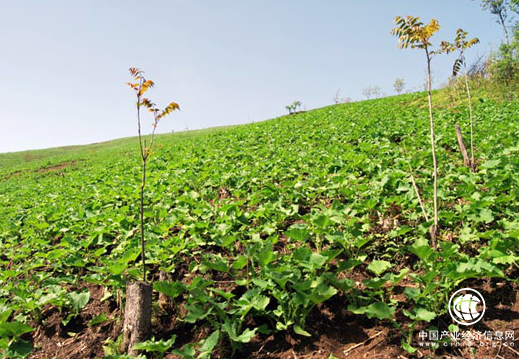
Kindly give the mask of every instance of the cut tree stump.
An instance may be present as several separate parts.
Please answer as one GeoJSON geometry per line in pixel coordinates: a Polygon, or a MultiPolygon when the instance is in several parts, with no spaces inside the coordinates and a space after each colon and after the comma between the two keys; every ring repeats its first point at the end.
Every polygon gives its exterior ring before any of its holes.
{"type": "Polygon", "coordinates": [[[132,348],[136,343],[144,341],[148,339],[151,332],[152,300],[152,285],[141,281],[127,284],[126,302],[124,318],[123,335],[122,351],[126,352],[130,355],[135,355],[138,353],[132,348]]]}
{"type": "Polygon", "coordinates": [[[459,125],[455,125],[455,128],[457,136],[459,147],[464,159],[464,163],[468,168],[472,168],[470,159],[469,158],[468,153],[465,147],[460,127],[459,125]]]}

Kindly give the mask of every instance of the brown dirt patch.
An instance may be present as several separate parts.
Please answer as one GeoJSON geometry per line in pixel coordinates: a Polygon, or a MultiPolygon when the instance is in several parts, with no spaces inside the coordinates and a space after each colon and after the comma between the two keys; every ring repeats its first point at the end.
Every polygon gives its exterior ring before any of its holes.
{"type": "Polygon", "coordinates": [[[67,161],[54,165],[41,168],[37,171],[40,173],[44,173],[49,172],[58,171],[64,168],[74,166],[79,162],[77,161],[67,161]]]}
{"type": "Polygon", "coordinates": [[[88,288],[91,294],[90,301],[81,313],[70,321],[67,325],[63,325],[63,321],[69,313],[65,310],[61,311],[54,307],[46,307],[42,313],[42,323],[32,323],[36,329],[32,334],[32,340],[35,348],[28,359],[43,359],[47,358],[66,359],[74,358],[75,359],[102,358],[104,353],[102,348],[106,339],[110,338],[116,339],[122,328],[120,322],[116,320],[119,316],[114,299],[110,298],[102,302],[100,301],[104,295],[104,287],[96,285],[88,284],[82,288],[88,288]],[[88,326],[88,322],[103,312],[109,320],[94,326],[88,326]]]}
{"type": "MultiPolygon", "coordinates": [[[[513,349],[502,346],[482,346],[479,342],[472,348],[462,348],[449,347],[435,352],[412,343],[419,350],[412,355],[400,348],[401,336],[389,321],[371,320],[364,316],[354,315],[347,310],[348,297],[341,294],[315,307],[308,317],[305,329],[313,335],[307,338],[295,334],[292,330],[268,334],[259,334],[232,357],[229,346],[222,341],[213,355],[215,359],[229,358],[236,359],[329,359],[330,355],[342,359],[378,358],[382,359],[439,358],[455,358],[500,359],[519,358],[519,298],[519,286],[500,279],[469,280],[464,285],[478,290],[486,298],[487,308],[484,320],[467,329],[478,331],[514,331],[516,335],[513,349]]],[[[61,312],[55,307],[44,308],[42,323],[32,325],[37,329],[31,334],[35,349],[29,358],[34,359],[54,358],[58,359],[73,358],[83,359],[103,357],[103,346],[108,338],[114,340],[121,334],[121,321],[116,320],[121,316],[114,298],[101,302],[104,292],[103,286],[88,284],[81,287],[90,289],[91,299],[80,315],[64,326],[62,321],[69,314],[64,308],[61,312]],[[90,320],[103,312],[111,320],[95,326],[86,325],[90,320]]],[[[199,341],[211,334],[212,330],[208,322],[190,324],[178,319],[185,316],[184,302],[169,302],[154,311],[153,334],[157,339],[168,339],[174,334],[178,335],[175,348],[199,341]]],[[[367,276],[364,268],[356,268],[349,277],[359,286],[367,276]]],[[[232,285],[226,277],[219,277],[210,272],[215,280],[221,280],[219,287],[224,290],[233,291],[232,285]]],[[[430,323],[444,329],[452,322],[448,314],[430,323]]],[[[246,327],[255,327],[266,323],[266,319],[248,318],[246,327]]],[[[405,281],[395,290],[393,299],[399,300],[404,287],[412,284],[405,281]]],[[[185,281],[190,276],[182,269],[180,278],[175,275],[169,276],[185,281]]],[[[427,326],[419,326],[413,338],[418,341],[418,331],[427,330],[427,326]]],[[[400,320],[406,320],[399,309],[397,316],[400,320]]],[[[165,357],[171,359],[178,357],[169,355],[165,357]]]]}

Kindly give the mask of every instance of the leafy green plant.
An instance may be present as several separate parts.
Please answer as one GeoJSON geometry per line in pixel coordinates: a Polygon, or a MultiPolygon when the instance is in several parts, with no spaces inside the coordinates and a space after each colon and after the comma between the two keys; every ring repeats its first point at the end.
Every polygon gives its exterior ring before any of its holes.
{"type": "Polygon", "coordinates": [[[170,349],[175,342],[177,336],[173,335],[168,341],[162,340],[156,341],[152,339],[147,341],[135,344],[134,349],[137,350],[142,350],[149,353],[158,353],[159,355],[158,357],[161,359],[163,358],[165,353],[170,349]]]}
{"type": "Polygon", "coordinates": [[[63,322],[64,325],[67,325],[70,320],[78,315],[88,303],[90,299],[90,292],[88,290],[80,293],[76,292],[69,292],[68,296],[70,303],[71,312],[63,322]]]}
{"type": "Polygon", "coordinates": [[[16,321],[9,322],[5,321],[12,311],[7,311],[2,313],[0,319],[2,321],[0,324],[0,353],[3,358],[25,358],[31,353],[33,348],[32,343],[22,339],[20,337],[24,334],[32,332],[35,329],[24,323],[16,321]]]}

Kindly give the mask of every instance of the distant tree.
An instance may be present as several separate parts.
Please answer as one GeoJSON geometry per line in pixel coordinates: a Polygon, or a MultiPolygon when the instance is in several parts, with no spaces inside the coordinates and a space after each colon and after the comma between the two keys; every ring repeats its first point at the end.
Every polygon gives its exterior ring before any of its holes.
{"type": "Polygon", "coordinates": [[[405,86],[405,82],[404,79],[400,78],[396,78],[394,84],[394,88],[398,95],[399,95],[402,93],[405,86]]]}
{"type": "Polygon", "coordinates": [[[456,51],[458,52],[458,57],[455,61],[453,67],[452,76],[454,77],[458,75],[463,66],[463,71],[468,100],[469,108],[470,132],[471,160],[470,167],[474,172],[475,168],[474,141],[473,136],[473,116],[472,103],[468,78],[465,54],[466,50],[479,42],[479,38],[474,38],[467,41],[468,32],[464,31],[460,28],[456,31],[456,37],[454,43],[450,43],[445,41],[441,42],[441,47],[444,52],[448,53],[456,51]]]}
{"type": "Polygon", "coordinates": [[[381,88],[379,86],[375,85],[373,86],[372,87],[372,92],[374,97],[377,98],[375,97],[380,97],[382,94],[381,88]]]}
{"type": "Polygon", "coordinates": [[[298,107],[300,107],[302,105],[300,101],[295,101],[290,105],[285,106],[285,107],[289,112],[289,114],[292,114],[297,112],[298,107]]]}
{"type": "Polygon", "coordinates": [[[363,95],[369,100],[372,96],[375,97],[376,97],[380,96],[381,92],[381,90],[379,86],[375,85],[365,87],[362,91],[363,95]]]}
{"type": "Polygon", "coordinates": [[[497,17],[496,22],[501,25],[505,34],[506,40],[506,44],[509,45],[510,41],[509,35],[507,27],[508,11],[509,9],[514,10],[518,9],[519,1],[513,0],[511,4],[508,0],[481,0],[481,7],[497,17]]]}
{"type": "MultiPolygon", "coordinates": [[[[430,41],[431,37],[438,31],[440,27],[437,20],[433,19],[426,25],[420,21],[419,17],[410,16],[402,17],[398,16],[394,19],[397,27],[391,30],[392,34],[398,37],[399,44],[399,48],[403,49],[408,48],[424,50],[426,56],[427,72],[427,84],[430,130],[431,150],[433,162],[433,168],[434,192],[433,196],[434,208],[434,223],[430,228],[431,241],[433,246],[436,246],[436,239],[438,228],[438,204],[437,181],[438,174],[436,153],[435,148],[435,136],[432,104],[431,83],[431,61],[434,56],[442,52],[441,50],[435,51],[431,50],[432,44],[430,41]]],[[[425,211],[423,215],[427,218],[425,211]]]]}
{"type": "Polygon", "coordinates": [[[339,104],[340,103],[341,95],[341,89],[339,88],[336,92],[333,98],[333,100],[335,104],[339,104]]]}
{"type": "Polygon", "coordinates": [[[346,97],[342,98],[341,95],[341,89],[339,88],[335,94],[333,98],[334,103],[337,104],[343,103],[344,104],[349,103],[352,101],[350,97],[346,97]]]}
{"type": "Polygon", "coordinates": [[[369,100],[372,94],[371,91],[371,87],[369,86],[367,87],[365,87],[362,91],[363,96],[366,97],[367,100],[369,100]]]}

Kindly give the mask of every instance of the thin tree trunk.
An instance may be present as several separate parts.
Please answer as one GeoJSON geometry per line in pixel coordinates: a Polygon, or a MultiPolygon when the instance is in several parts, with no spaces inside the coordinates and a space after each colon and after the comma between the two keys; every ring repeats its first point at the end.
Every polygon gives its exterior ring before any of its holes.
{"type": "MultiPolygon", "coordinates": [[[[146,142],[144,139],[144,146],[141,132],[140,109],[141,103],[141,99],[139,95],[137,97],[137,109],[138,131],[138,136],[139,142],[140,152],[142,163],[142,176],[140,190],[140,228],[141,252],[143,271],[143,282],[146,283],[145,251],[144,224],[144,192],[146,177],[146,162],[147,158],[146,149],[146,142]]],[[[142,87],[144,78],[140,78],[139,92],[142,87]]]]}
{"type": "Polygon", "coordinates": [[[474,149],[473,128],[473,116],[472,103],[470,89],[468,81],[467,70],[466,66],[465,59],[463,59],[464,69],[465,82],[468,99],[469,107],[470,130],[470,142],[471,154],[470,167],[472,171],[475,171],[475,158],[474,149]]]}
{"type": "Polygon", "coordinates": [[[430,131],[431,149],[433,161],[434,195],[433,193],[434,211],[434,224],[430,228],[430,232],[432,244],[433,247],[436,247],[436,237],[438,229],[438,206],[437,183],[437,161],[435,149],[435,136],[433,116],[432,105],[431,82],[431,59],[427,48],[426,46],[427,64],[427,81],[428,103],[429,111],[430,127],[430,131]]]}
{"type": "Polygon", "coordinates": [[[143,282],[146,283],[146,276],[145,253],[145,248],[144,225],[144,192],[146,177],[146,161],[147,160],[143,159],[142,166],[142,177],[140,191],[140,223],[141,245],[141,252],[143,272],[143,282]]]}
{"type": "Polygon", "coordinates": [[[506,25],[503,16],[501,12],[500,11],[498,15],[502,26],[503,27],[506,39],[507,46],[511,45],[510,44],[508,31],[506,27],[506,25]]]}
{"type": "Polygon", "coordinates": [[[464,159],[464,163],[466,167],[471,168],[471,163],[466,149],[464,143],[460,127],[459,125],[455,125],[455,128],[457,136],[459,147],[464,159]]]}

